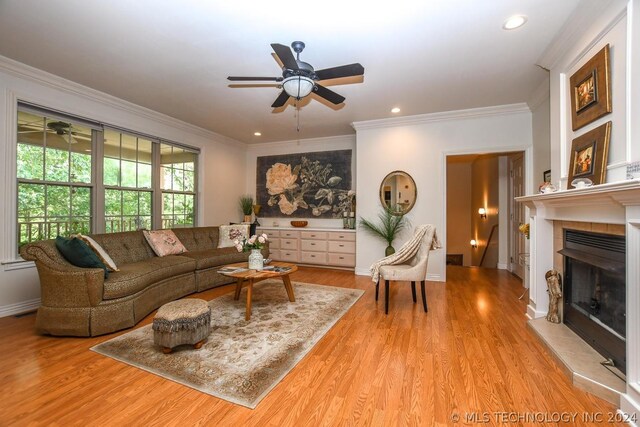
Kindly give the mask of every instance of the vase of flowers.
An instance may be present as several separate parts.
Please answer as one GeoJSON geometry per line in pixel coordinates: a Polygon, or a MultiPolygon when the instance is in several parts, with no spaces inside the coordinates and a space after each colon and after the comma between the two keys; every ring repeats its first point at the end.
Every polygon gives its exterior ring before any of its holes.
{"type": "Polygon", "coordinates": [[[234,242],[236,249],[240,252],[244,252],[251,251],[248,260],[248,268],[259,271],[263,269],[264,265],[264,258],[261,252],[268,240],[267,234],[263,233],[260,236],[254,235],[247,239],[246,238],[241,241],[237,239],[234,242]]]}

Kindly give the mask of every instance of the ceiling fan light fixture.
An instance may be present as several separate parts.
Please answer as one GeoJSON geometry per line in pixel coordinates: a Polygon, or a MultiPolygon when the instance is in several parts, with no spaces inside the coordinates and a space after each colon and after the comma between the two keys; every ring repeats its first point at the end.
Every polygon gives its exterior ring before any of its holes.
{"type": "Polygon", "coordinates": [[[284,79],[282,84],[283,88],[288,95],[294,98],[299,99],[303,98],[309,95],[313,89],[314,85],[314,81],[306,76],[292,76],[284,79]]]}

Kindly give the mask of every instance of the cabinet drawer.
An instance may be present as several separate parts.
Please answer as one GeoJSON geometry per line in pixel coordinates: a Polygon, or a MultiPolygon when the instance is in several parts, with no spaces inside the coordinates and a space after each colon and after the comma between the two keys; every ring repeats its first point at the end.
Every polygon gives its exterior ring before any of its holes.
{"type": "Polygon", "coordinates": [[[279,260],[283,261],[292,262],[299,262],[299,255],[298,251],[293,251],[282,249],[284,250],[280,250],[279,259],[279,260]]]}
{"type": "Polygon", "coordinates": [[[304,251],[300,253],[300,262],[304,263],[313,264],[326,264],[327,260],[327,256],[326,252],[306,252],[304,251]]]}
{"type": "Polygon", "coordinates": [[[280,238],[280,249],[295,250],[299,249],[298,248],[298,241],[300,240],[296,239],[280,238]]]}
{"type": "Polygon", "coordinates": [[[327,238],[327,233],[325,232],[309,231],[302,231],[301,233],[300,231],[301,237],[302,239],[309,240],[326,240],[327,238]]]}
{"type": "Polygon", "coordinates": [[[263,233],[267,234],[267,235],[269,239],[276,238],[280,237],[280,232],[277,230],[263,230],[259,229],[255,232],[259,235],[263,233]]]}
{"type": "Polygon", "coordinates": [[[298,239],[300,236],[300,232],[298,231],[284,230],[280,230],[279,232],[279,236],[282,238],[287,238],[298,239]]]}
{"type": "Polygon", "coordinates": [[[355,242],[351,241],[328,241],[328,252],[345,253],[351,253],[351,254],[355,253],[355,242]]]}
{"type": "Polygon", "coordinates": [[[275,250],[270,248],[269,257],[273,260],[281,260],[280,255],[280,250],[276,249],[275,250]]]}
{"type": "Polygon", "coordinates": [[[319,241],[313,240],[302,240],[300,244],[301,244],[301,250],[306,251],[326,251],[327,249],[327,241],[317,240],[319,241]]]}
{"type": "Polygon", "coordinates": [[[328,264],[330,265],[348,267],[355,267],[355,255],[351,254],[344,254],[328,253],[328,264]]]}
{"type": "Polygon", "coordinates": [[[280,247],[280,239],[278,238],[271,238],[268,240],[269,244],[269,248],[272,249],[279,249],[280,247]]]}
{"type": "Polygon", "coordinates": [[[349,232],[329,232],[328,235],[328,239],[330,240],[343,241],[351,241],[355,242],[356,238],[356,237],[355,233],[349,232]]]}

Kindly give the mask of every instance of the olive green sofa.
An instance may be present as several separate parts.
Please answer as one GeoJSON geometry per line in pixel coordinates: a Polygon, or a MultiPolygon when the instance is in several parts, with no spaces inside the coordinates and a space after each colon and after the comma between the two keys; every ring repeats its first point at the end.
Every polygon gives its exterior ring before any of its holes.
{"type": "MultiPolygon", "coordinates": [[[[157,257],[140,231],[90,235],[104,249],[116,263],[120,271],[110,273],[108,279],[104,279],[104,271],[99,268],[78,268],[66,261],[57,249],[54,240],[39,241],[25,245],[19,250],[23,259],[35,261],[41,285],[41,306],[37,311],[36,327],[39,333],[64,336],[97,336],[133,326],[151,312],[165,303],[195,292],[199,292],[233,282],[232,278],[217,273],[218,269],[225,264],[247,261],[248,253],[237,252],[235,248],[218,248],[219,227],[173,228],[176,235],[187,249],[185,254],[157,257]]],[[[267,258],[269,251],[267,245],[263,250],[263,255],[267,258]]]]}

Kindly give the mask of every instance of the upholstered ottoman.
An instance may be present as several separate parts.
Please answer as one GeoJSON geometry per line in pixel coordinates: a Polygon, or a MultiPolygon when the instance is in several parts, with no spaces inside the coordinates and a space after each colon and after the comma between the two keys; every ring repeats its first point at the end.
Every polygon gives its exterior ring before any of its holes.
{"type": "Polygon", "coordinates": [[[211,311],[206,301],[199,299],[182,299],[165,304],[159,308],[154,318],[152,328],[154,332],[154,343],[162,347],[165,354],[170,353],[174,347],[185,344],[193,345],[197,350],[201,347],[210,332],[211,311]]]}

